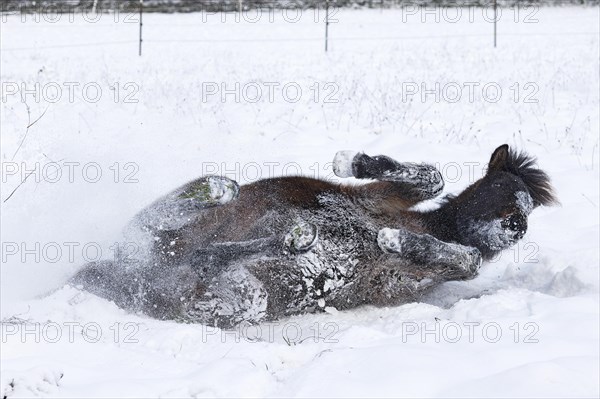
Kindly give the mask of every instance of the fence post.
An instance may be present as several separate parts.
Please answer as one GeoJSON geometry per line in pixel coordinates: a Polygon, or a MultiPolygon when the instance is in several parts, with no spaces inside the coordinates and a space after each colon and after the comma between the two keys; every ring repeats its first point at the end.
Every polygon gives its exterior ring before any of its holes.
{"type": "Polygon", "coordinates": [[[325,52],[329,51],[328,50],[328,37],[329,17],[329,0],[326,0],[325,5],[326,10],[325,25],[325,52]]]}
{"type": "Polygon", "coordinates": [[[143,42],[142,36],[142,32],[143,20],[142,22],[143,14],[143,0],[140,0],[139,9],[139,56],[143,55],[142,54],[142,40],[143,42]]]}
{"type": "Polygon", "coordinates": [[[497,0],[494,0],[494,48],[498,47],[497,46],[497,0]]]}

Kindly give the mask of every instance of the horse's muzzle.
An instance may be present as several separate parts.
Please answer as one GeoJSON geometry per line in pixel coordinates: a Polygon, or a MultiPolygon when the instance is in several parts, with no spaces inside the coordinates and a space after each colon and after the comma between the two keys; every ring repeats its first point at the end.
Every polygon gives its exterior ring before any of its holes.
{"type": "Polygon", "coordinates": [[[501,223],[503,228],[511,231],[514,233],[513,237],[516,241],[522,239],[525,234],[527,230],[527,216],[520,212],[516,212],[506,217],[501,223]]]}

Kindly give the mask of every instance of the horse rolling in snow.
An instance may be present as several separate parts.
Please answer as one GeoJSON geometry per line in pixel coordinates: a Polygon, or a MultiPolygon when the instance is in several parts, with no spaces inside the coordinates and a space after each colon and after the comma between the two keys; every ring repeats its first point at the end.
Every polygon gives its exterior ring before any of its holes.
{"type": "Polygon", "coordinates": [[[69,283],[111,300],[121,307],[159,318],[201,323],[230,328],[242,322],[261,322],[299,313],[312,312],[330,306],[342,310],[366,304],[389,306],[416,301],[433,287],[445,281],[470,279],[476,276],[482,261],[515,244],[526,233],[528,216],[535,207],[556,202],[548,176],[535,166],[535,159],[501,145],[492,154],[486,175],[458,195],[445,197],[437,209],[429,211],[410,210],[416,203],[437,197],[445,186],[441,175],[434,166],[426,164],[400,163],[386,156],[371,157],[362,153],[338,152],[334,161],[334,171],[338,176],[377,180],[363,185],[343,185],[305,177],[285,177],[266,179],[242,186],[224,177],[208,176],[197,179],[163,197],[139,213],[126,229],[127,242],[136,242],[137,252],[120,254],[115,260],[89,263],[69,283]]]}

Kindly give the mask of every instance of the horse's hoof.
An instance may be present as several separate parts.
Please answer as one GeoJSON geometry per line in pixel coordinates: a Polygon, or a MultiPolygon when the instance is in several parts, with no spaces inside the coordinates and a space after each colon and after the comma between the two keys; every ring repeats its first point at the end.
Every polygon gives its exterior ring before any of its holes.
{"type": "Polygon", "coordinates": [[[401,245],[402,241],[400,235],[400,230],[396,229],[384,228],[379,231],[377,239],[378,244],[382,251],[388,253],[401,253],[402,251],[401,245]]]}
{"type": "Polygon", "coordinates": [[[432,198],[437,196],[443,191],[444,187],[444,180],[442,175],[440,171],[432,165],[422,164],[421,166],[424,172],[424,180],[425,182],[424,187],[424,191],[432,198]]]}
{"type": "Polygon", "coordinates": [[[353,163],[355,158],[359,153],[355,151],[349,151],[338,151],[335,156],[333,162],[333,170],[335,175],[342,178],[352,177],[354,176],[353,169],[353,163]]]}
{"type": "Polygon", "coordinates": [[[442,174],[435,166],[427,164],[403,163],[401,168],[395,171],[387,173],[389,177],[393,177],[395,181],[406,183],[414,187],[421,192],[422,192],[425,198],[434,198],[442,192],[444,187],[444,182],[442,174]]]}
{"type": "Polygon", "coordinates": [[[218,176],[209,176],[190,182],[178,196],[181,199],[188,199],[195,203],[199,207],[222,205],[226,204],[238,198],[239,194],[239,186],[237,182],[226,177],[218,176]]]}
{"type": "Polygon", "coordinates": [[[455,263],[456,267],[460,274],[467,278],[471,278],[476,276],[482,264],[483,260],[482,254],[477,248],[471,247],[464,247],[457,255],[455,259],[455,263]]]}
{"type": "Polygon", "coordinates": [[[296,225],[294,225],[290,231],[285,237],[284,241],[286,246],[293,252],[297,253],[300,252],[306,252],[315,246],[318,240],[318,227],[314,224],[303,221],[299,221],[296,225]]]}
{"type": "Polygon", "coordinates": [[[482,265],[483,259],[481,252],[476,248],[472,248],[466,253],[467,259],[467,272],[473,275],[477,274],[478,271],[482,265]]]}

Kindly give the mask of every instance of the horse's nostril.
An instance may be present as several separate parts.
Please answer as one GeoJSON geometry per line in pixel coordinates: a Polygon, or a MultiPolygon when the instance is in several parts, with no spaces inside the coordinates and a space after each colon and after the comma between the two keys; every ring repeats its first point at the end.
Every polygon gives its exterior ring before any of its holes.
{"type": "Polygon", "coordinates": [[[527,228],[527,220],[525,216],[520,213],[513,213],[502,222],[503,227],[515,232],[514,237],[520,239],[525,235],[527,228]]]}

